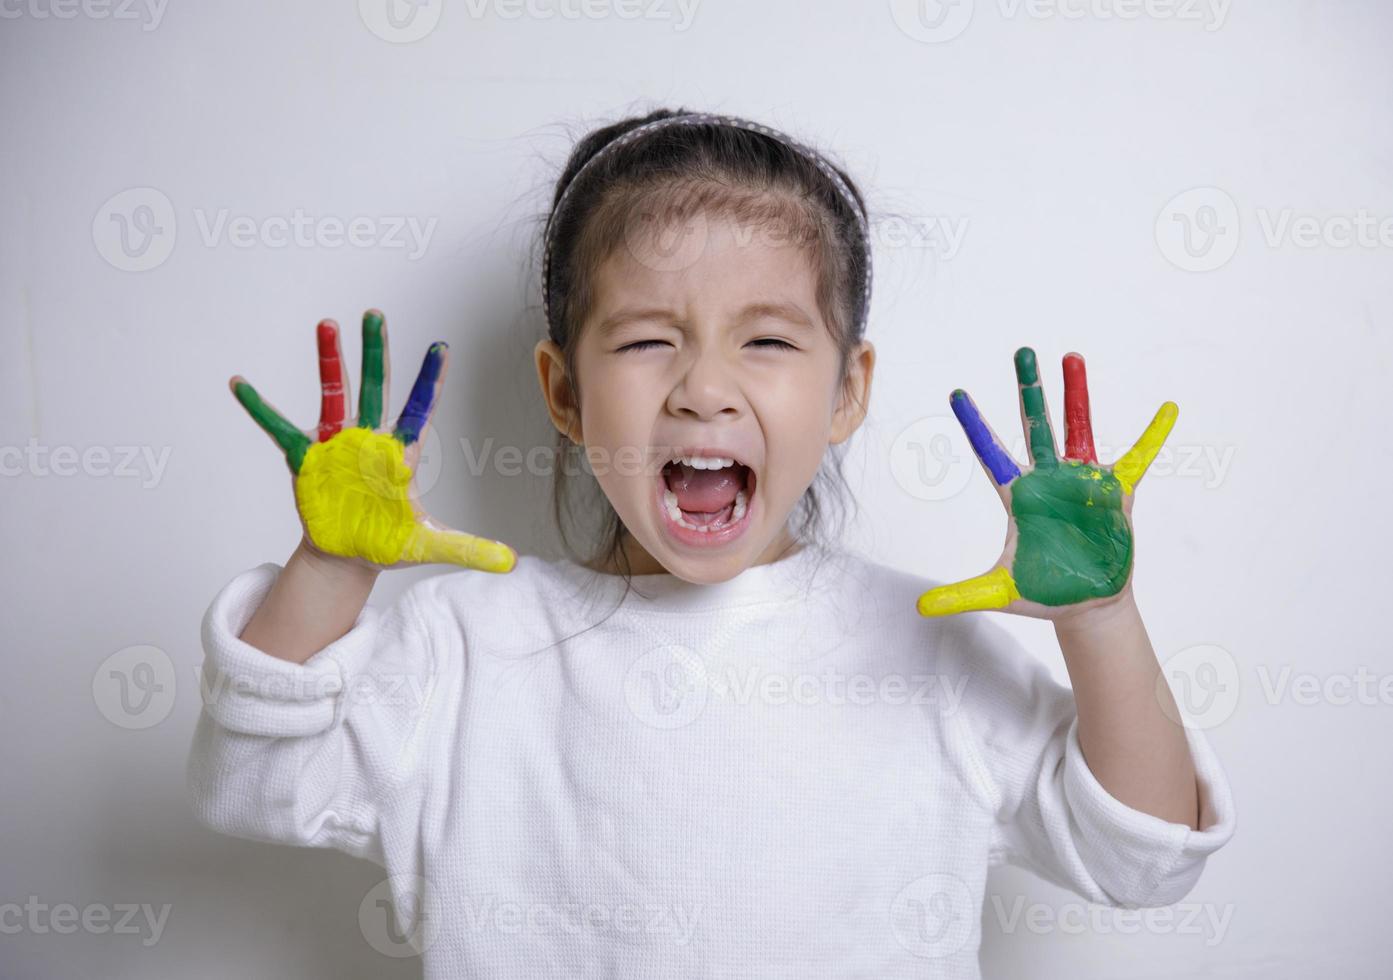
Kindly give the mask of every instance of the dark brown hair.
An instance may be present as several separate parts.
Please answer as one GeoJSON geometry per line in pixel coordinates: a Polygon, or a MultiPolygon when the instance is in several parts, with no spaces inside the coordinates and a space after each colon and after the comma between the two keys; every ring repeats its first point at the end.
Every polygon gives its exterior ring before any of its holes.
{"type": "MultiPolygon", "coordinates": [[[[743,225],[772,227],[804,248],[816,273],[818,306],[838,348],[843,390],[849,397],[849,359],[864,333],[864,296],[867,286],[869,249],[864,237],[868,214],[861,194],[844,170],[822,158],[845,181],[859,214],[829,176],[806,154],[776,138],[752,130],[712,123],[689,123],[659,127],[602,155],[577,178],[581,169],[613,141],[643,124],[688,113],[689,109],[660,109],[595,129],[576,143],[555,185],[539,248],[544,254],[550,237],[549,276],[543,287],[550,312],[548,334],[561,350],[575,405],[580,405],[581,392],[576,373],[576,353],[581,329],[593,303],[595,276],[604,259],[631,236],[700,214],[726,217],[743,225]]],[[[620,567],[629,590],[632,571],[622,547],[625,527],[594,479],[588,481],[593,499],[577,505],[570,490],[571,455],[582,449],[558,432],[552,511],[567,555],[580,564],[608,563],[620,567]],[[567,532],[576,510],[589,517],[598,508],[606,513],[603,527],[588,553],[576,550],[567,532]]],[[[806,547],[837,541],[844,529],[847,502],[855,503],[842,471],[846,443],[829,447],[830,465],[825,462],[795,509],[793,537],[806,547]]]]}

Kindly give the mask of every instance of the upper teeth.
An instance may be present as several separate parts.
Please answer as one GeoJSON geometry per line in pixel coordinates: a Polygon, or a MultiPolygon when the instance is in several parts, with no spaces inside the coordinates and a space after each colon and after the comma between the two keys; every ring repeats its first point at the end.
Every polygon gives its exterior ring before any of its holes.
{"type": "Polygon", "coordinates": [[[693,456],[673,457],[669,462],[680,463],[691,466],[696,469],[718,469],[733,466],[736,462],[733,458],[693,456]]]}

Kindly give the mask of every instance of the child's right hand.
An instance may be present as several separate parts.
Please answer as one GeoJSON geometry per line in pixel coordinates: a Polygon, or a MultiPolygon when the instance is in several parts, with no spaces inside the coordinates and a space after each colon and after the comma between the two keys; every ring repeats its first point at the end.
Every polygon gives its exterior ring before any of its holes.
{"type": "Polygon", "coordinates": [[[516,553],[504,543],[436,525],[417,503],[412,480],[420,455],[420,440],[429,421],[446,370],[447,346],[439,341],[430,347],[411,393],[392,433],[379,431],[387,394],[388,353],[384,320],[379,310],[368,310],[363,317],[362,379],[357,418],[351,426],[344,421],[349,388],[343,374],[337,323],[326,319],[317,328],[322,397],[321,419],[316,431],[299,430],[260,397],[253,387],[238,375],[229,384],[238,401],[282,449],[292,472],[295,497],[307,545],[319,553],[378,569],[421,563],[444,562],[492,572],[510,572],[516,564],[516,553]]]}

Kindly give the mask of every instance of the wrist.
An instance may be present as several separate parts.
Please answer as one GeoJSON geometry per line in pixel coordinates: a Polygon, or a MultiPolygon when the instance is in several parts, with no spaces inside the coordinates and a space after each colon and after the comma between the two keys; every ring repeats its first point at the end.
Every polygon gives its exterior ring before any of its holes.
{"type": "Polygon", "coordinates": [[[333,555],[323,551],[312,544],[307,537],[303,537],[287,563],[295,565],[335,588],[371,590],[381,569],[356,559],[333,555]]]}
{"type": "Polygon", "coordinates": [[[1105,601],[1069,612],[1053,620],[1057,635],[1061,636],[1096,633],[1135,623],[1141,618],[1129,581],[1121,592],[1105,601]]]}

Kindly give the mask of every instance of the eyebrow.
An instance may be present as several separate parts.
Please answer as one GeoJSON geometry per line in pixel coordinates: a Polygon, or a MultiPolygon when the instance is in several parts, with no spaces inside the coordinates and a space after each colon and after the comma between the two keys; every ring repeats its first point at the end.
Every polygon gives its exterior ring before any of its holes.
{"type": "MultiPolygon", "coordinates": [[[[756,302],[747,305],[736,315],[737,323],[762,318],[780,319],[794,326],[810,328],[814,325],[800,308],[790,303],[756,302]]],[[[628,311],[622,310],[608,317],[599,325],[598,332],[606,334],[629,323],[646,320],[676,320],[672,310],[661,308],[652,308],[628,311]]]]}

